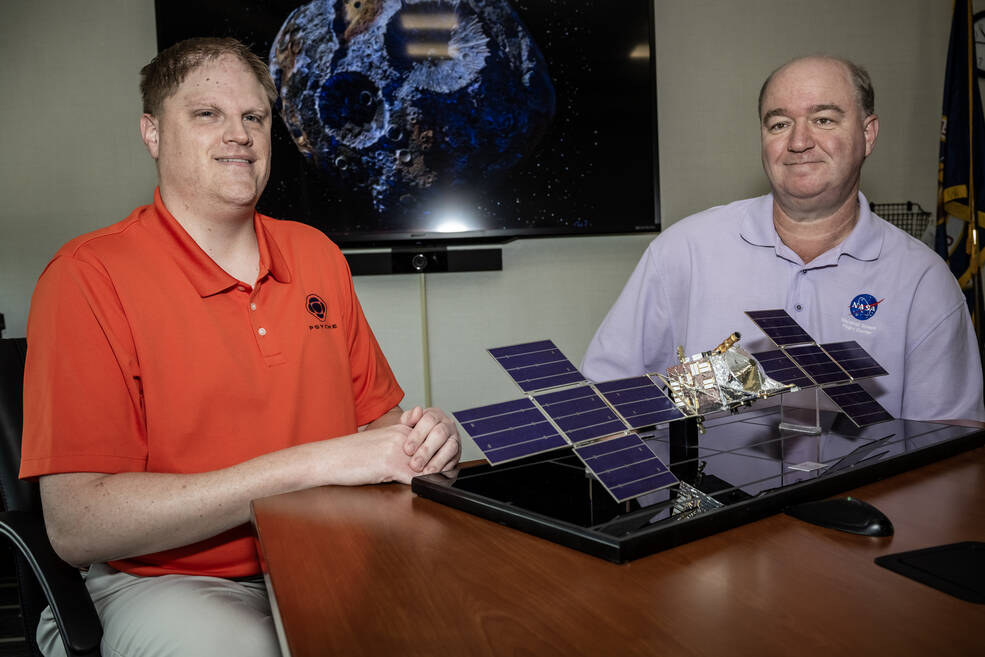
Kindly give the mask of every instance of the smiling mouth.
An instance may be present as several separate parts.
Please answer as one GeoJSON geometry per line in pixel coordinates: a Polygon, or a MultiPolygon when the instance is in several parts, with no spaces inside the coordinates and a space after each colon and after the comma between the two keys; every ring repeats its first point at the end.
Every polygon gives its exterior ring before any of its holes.
{"type": "Polygon", "coordinates": [[[251,160],[242,158],[215,158],[218,162],[238,163],[251,164],[252,162],[251,160]]]}

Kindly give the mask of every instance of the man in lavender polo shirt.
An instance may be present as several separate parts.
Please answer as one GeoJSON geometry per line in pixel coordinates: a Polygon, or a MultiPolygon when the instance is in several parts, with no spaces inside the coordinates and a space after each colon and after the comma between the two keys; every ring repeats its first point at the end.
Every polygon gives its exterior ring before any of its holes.
{"type": "Polygon", "coordinates": [[[712,208],[674,224],[653,241],[590,344],[581,370],[596,381],[663,370],[677,361],[677,344],[688,354],[711,349],[733,331],[742,332],[743,346],[752,352],[772,345],[744,314],[745,310],[784,308],[819,342],[857,340],[890,373],[863,384],[892,415],[912,419],[984,419],[981,366],[974,332],[962,293],[944,261],[922,243],[873,214],[859,188],[861,166],[874,147],[879,125],[870,78],[863,68],[837,58],[796,59],[772,73],[760,93],[762,160],[773,193],[712,208]]]}

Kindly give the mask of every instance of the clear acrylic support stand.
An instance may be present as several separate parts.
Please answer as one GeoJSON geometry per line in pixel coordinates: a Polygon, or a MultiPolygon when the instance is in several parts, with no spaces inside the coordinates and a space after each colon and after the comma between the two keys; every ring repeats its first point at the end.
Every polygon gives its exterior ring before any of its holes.
{"type": "Polygon", "coordinates": [[[821,434],[821,428],[819,422],[819,388],[815,387],[808,390],[803,390],[796,393],[786,393],[781,396],[781,420],[779,426],[781,430],[788,430],[811,434],[821,434]]]}

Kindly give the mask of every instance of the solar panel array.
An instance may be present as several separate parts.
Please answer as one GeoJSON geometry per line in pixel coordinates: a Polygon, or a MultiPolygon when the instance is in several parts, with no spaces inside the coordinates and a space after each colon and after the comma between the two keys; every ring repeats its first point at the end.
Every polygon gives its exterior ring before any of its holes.
{"type": "Polygon", "coordinates": [[[860,427],[895,419],[874,398],[857,383],[853,383],[822,389],[836,405],[860,427]]]}
{"type": "MultiPolygon", "coordinates": [[[[528,397],[453,413],[492,466],[569,446],[617,501],[622,501],[672,485],[678,480],[640,437],[631,431],[684,418],[684,414],[649,375],[591,384],[549,339],[488,350],[528,397]]],[[[850,419],[860,427],[892,419],[891,415],[857,383],[858,379],[883,375],[887,373],[855,340],[820,345],[783,309],[746,312],[749,317],[779,348],[752,354],[770,378],[802,388],[819,386],[850,419]]]]}
{"type": "Polygon", "coordinates": [[[590,386],[579,386],[554,392],[535,395],[535,399],[544,411],[567,436],[573,444],[595,439],[625,431],[627,426],[590,386]]]}
{"type": "Polygon", "coordinates": [[[618,502],[674,484],[677,479],[639,436],[628,431],[685,417],[682,413],[651,379],[643,377],[590,385],[550,339],[488,350],[529,397],[452,413],[493,466],[571,445],[588,468],[618,502]]]}
{"type": "Polygon", "coordinates": [[[745,314],[781,349],[753,354],[770,377],[778,381],[804,388],[816,385],[859,427],[894,419],[871,395],[855,382],[860,379],[883,375],[887,373],[855,340],[818,345],[784,309],[775,310],[750,311],[745,314]]]}
{"type": "Polygon", "coordinates": [[[785,311],[781,309],[774,310],[747,311],[746,315],[780,348],[794,345],[815,342],[811,336],[785,311]]]}
{"type": "Polygon", "coordinates": [[[520,399],[457,412],[453,414],[493,466],[498,464],[566,446],[568,442],[529,399],[520,399]]]}
{"type": "Polygon", "coordinates": [[[812,380],[819,385],[848,381],[851,377],[817,344],[806,344],[786,348],[785,351],[812,380]]]}
{"type": "Polygon", "coordinates": [[[525,393],[586,381],[584,377],[577,369],[549,339],[540,341],[490,349],[490,353],[516,382],[525,393]]]}
{"type": "Polygon", "coordinates": [[[664,392],[647,376],[609,381],[595,384],[596,388],[634,430],[683,418],[684,414],[664,392]]]}
{"type": "Polygon", "coordinates": [[[753,353],[752,355],[760,364],[768,376],[780,382],[804,388],[814,385],[813,381],[780,349],[771,351],[753,353]]]}
{"type": "Polygon", "coordinates": [[[621,502],[677,483],[677,479],[637,434],[629,434],[607,440],[574,447],[574,451],[582,461],[595,475],[617,501],[621,502]]]}
{"type": "Polygon", "coordinates": [[[846,370],[849,375],[855,380],[889,374],[855,341],[842,342],[822,344],[821,347],[846,370]]]}

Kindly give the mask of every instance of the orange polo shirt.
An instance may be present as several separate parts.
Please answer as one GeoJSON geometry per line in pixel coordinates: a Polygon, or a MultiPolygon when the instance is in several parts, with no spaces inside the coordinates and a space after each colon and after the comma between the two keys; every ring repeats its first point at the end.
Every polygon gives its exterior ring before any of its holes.
{"type": "MultiPolygon", "coordinates": [[[[403,395],[361,311],[344,256],[322,233],[306,225],[254,215],[260,252],[260,273],[255,287],[237,281],[213,262],[167,211],[157,190],[152,205],[139,207],[124,221],[72,240],[57,253],[38,281],[29,315],[21,478],[68,472],[137,472],[192,473],[220,469],[281,448],[352,433],[397,405],[403,395]]],[[[180,573],[236,577],[260,572],[250,528],[245,525],[190,546],[112,563],[115,568],[141,575],[180,573]]]]}

